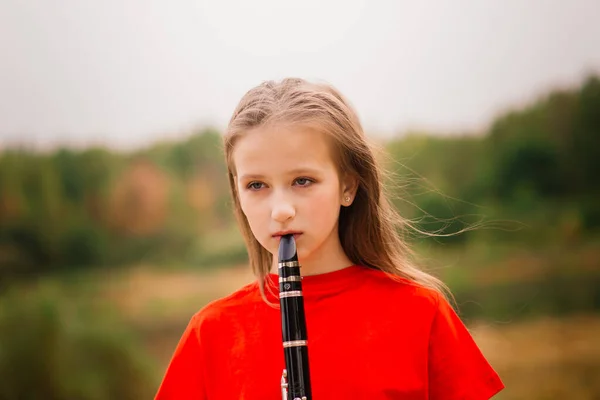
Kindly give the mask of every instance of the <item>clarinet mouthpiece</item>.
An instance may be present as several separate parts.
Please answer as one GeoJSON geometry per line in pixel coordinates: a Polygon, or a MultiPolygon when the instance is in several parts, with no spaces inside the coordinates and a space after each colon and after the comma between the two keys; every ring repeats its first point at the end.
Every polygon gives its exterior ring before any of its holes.
{"type": "Polygon", "coordinates": [[[297,261],[297,251],[295,241],[293,235],[289,234],[287,235],[281,236],[279,248],[279,261],[282,262],[293,261],[297,261]]]}

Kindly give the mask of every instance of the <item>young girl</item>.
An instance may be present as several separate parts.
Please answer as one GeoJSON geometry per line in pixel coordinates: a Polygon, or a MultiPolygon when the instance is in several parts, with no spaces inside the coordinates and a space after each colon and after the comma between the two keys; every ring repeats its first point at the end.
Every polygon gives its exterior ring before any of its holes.
{"type": "Polygon", "coordinates": [[[380,171],[355,113],[343,97],[332,87],[296,79],[286,79],[281,82],[266,82],[250,90],[241,100],[230,121],[224,141],[229,180],[237,219],[247,247],[251,267],[257,280],[226,297],[212,302],[193,316],[181,338],[156,396],[156,400],[281,400],[280,384],[284,362],[278,292],[277,258],[280,236],[294,233],[302,274],[312,391],[315,400],[356,399],[400,399],[487,400],[505,387],[447,300],[445,284],[411,264],[411,250],[398,234],[406,225],[383,195],[380,171]]]}

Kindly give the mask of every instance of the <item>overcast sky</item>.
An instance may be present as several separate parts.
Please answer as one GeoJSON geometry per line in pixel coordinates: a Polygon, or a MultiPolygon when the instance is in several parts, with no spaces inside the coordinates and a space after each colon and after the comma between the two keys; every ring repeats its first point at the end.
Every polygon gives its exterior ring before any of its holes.
{"type": "Polygon", "coordinates": [[[531,100],[553,87],[579,84],[588,73],[600,70],[600,0],[409,1],[323,0],[222,0],[204,1],[182,0],[107,0],[99,1],[69,0],[1,0],[0,5],[0,144],[20,141],[45,146],[68,143],[79,145],[102,143],[123,147],[146,145],[161,137],[175,137],[205,123],[223,128],[242,93],[263,80],[294,76],[328,81],[336,86],[351,100],[370,134],[392,135],[412,128],[447,132],[482,129],[498,112],[531,100]]]}

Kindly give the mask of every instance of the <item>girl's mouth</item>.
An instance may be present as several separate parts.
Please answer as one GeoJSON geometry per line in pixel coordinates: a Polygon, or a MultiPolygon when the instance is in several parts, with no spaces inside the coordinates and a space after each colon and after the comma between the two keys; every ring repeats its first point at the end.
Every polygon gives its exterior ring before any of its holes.
{"type": "Polygon", "coordinates": [[[288,233],[278,233],[272,236],[275,238],[279,241],[280,241],[282,236],[288,235],[292,234],[294,238],[296,241],[301,234],[302,236],[302,233],[300,232],[292,232],[288,233]]]}

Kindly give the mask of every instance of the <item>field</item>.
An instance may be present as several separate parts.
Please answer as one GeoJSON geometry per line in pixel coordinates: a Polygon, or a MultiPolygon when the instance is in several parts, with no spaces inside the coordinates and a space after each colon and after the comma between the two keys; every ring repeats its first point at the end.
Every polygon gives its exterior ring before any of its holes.
{"type": "MultiPolygon", "coordinates": [[[[516,321],[471,321],[468,326],[483,352],[502,378],[507,388],[496,398],[505,400],[530,399],[562,399],[583,400],[600,398],[600,315],[587,313],[562,317],[541,317],[516,321]]],[[[115,278],[105,288],[105,296],[118,302],[128,315],[128,319],[143,333],[149,350],[157,360],[160,369],[164,369],[184,327],[191,315],[209,300],[231,292],[253,278],[244,266],[207,273],[199,273],[191,271],[159,272],[141,266],[115,278]]]]}
{"type": "MultiPolygon", "coordinates": [[[[254,279],[245,265],[217,268],[196,268],[188,266],[161,266],[140,264],[121,268],[104,268],[61,276],[55,275],[15,287],[13,300],[0,302],[0,316],[9,329],[0,332],[0,349],[11,357],[0,359],[0,368],[7,368],[6,373],[14,374],[15,385],[0,389],[0,399],[17,398],[31,387],[38,388],[27,398],[117,398],[130,399],[147,398],[157,387],[174,349],[190,317],[208,302],[231,292],[254,279]],[[63,367],[64,376],[50,375],[43,368],[32,374],[28,367],[15,367],[15,359],[23,365],[39,365],[39,358],[63,367]],[[99,387],[123,374],[113,372],[118,365],[131,362],[123,371],[129,373],[106,395],[98,394],[99,387]],[[79,393],[91,393],[88,397],[63,395],[62,387],[78,380],[85,383],[79,393]],[[152,370],[150,375],[143,375],[135,365],[142,365],[152,370]],[[19,393],[17,397],[6,397],[2,389],[19,393]],[[96,351],[97,358],[81,357],[89,351],[96,351]],[[72,376],[82,371],[82,377],[75,381],[72,376]],[[54,351],[61,346],[67,353],[54,351]],[[25,342],[23,332],[28,332],[25,342]]],[[[547,399],[594,400],[600,398],[600,316],[598,309],[600,247],[595,240],[575,246],[524,250],[508,246],[422,249],[426,265],[445,280],[457,296],[458,309],[464,312],[463,319],[486,357],[504,381],[506,388],[497,398],[502,400],[547,399]]]]}

